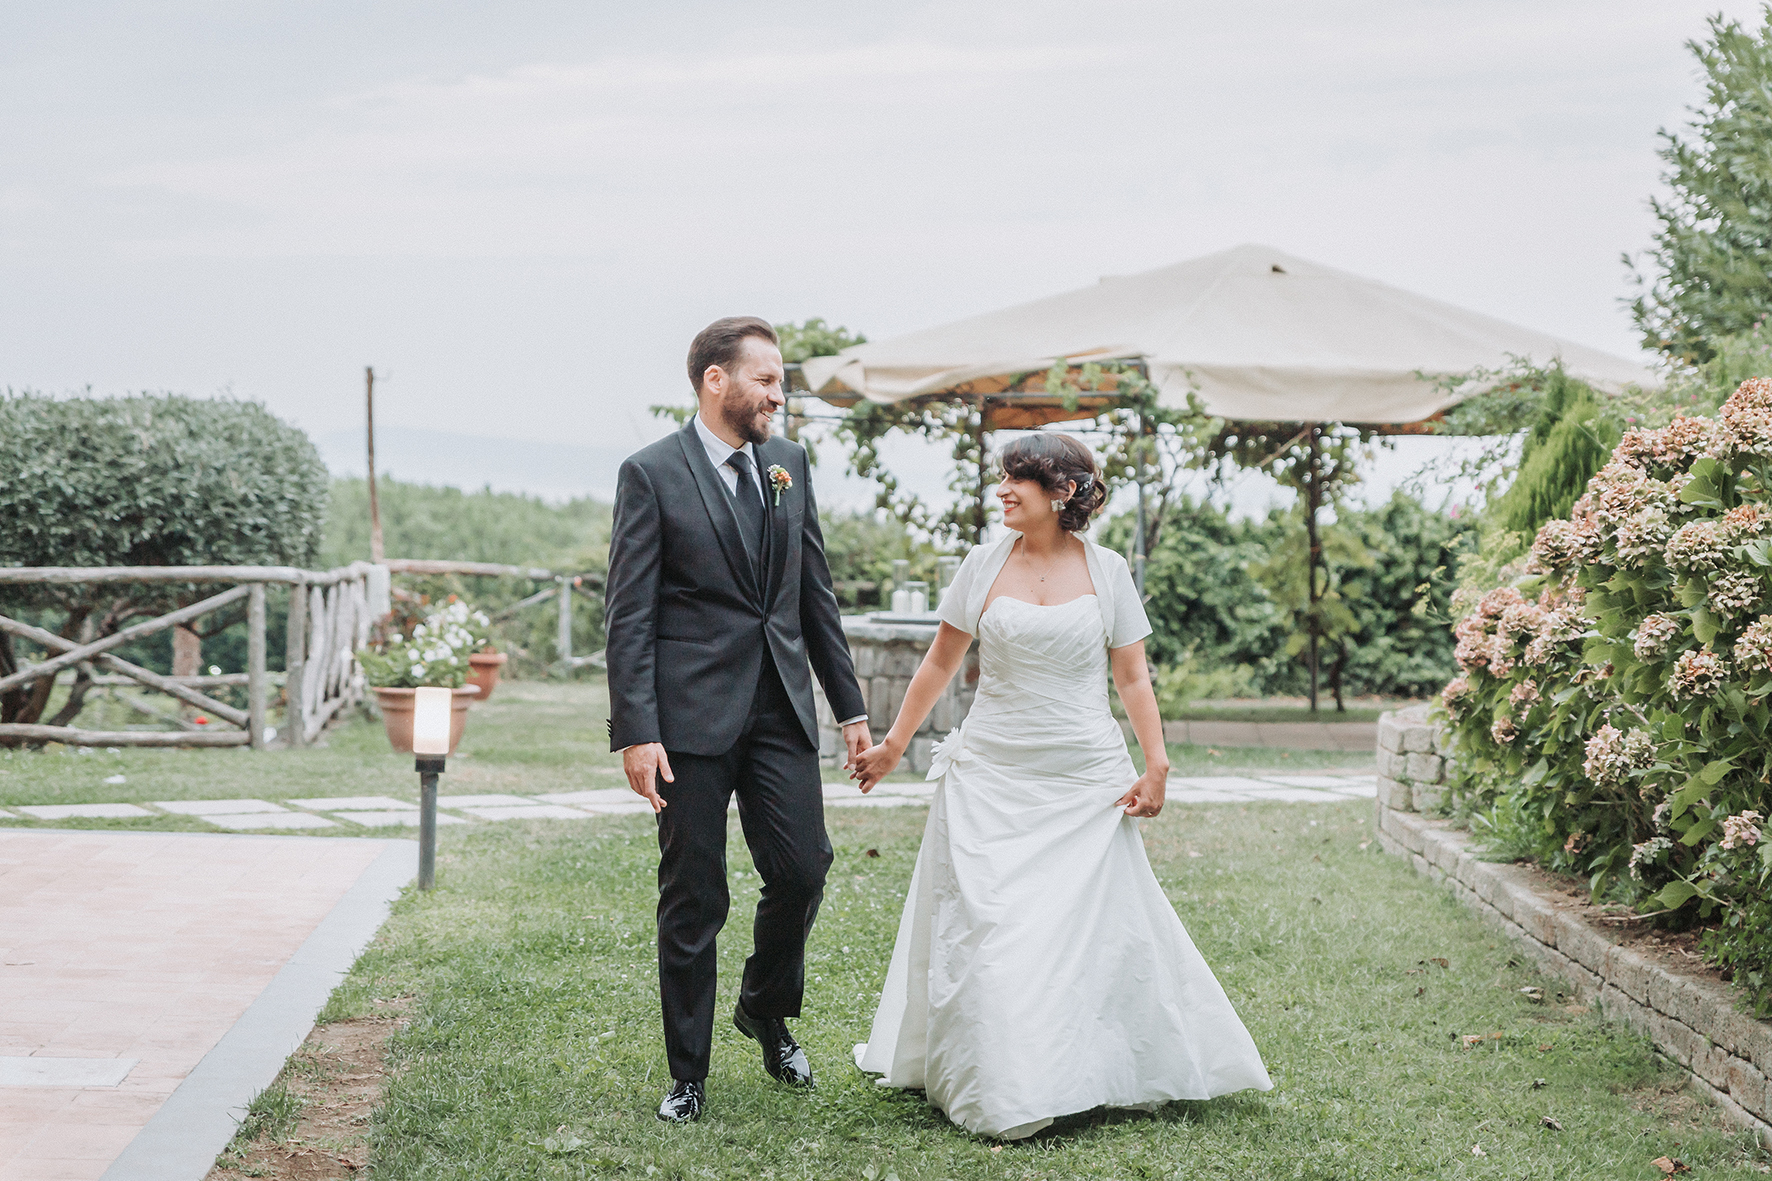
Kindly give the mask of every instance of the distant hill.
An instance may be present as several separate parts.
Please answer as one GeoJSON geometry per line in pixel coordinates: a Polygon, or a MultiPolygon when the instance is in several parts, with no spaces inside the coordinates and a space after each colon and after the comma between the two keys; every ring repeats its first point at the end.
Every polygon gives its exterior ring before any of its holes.
{"type": "MultiPolygon", "coordinates": [[[[568,443],[502,439],[388,425],[377,429],[377,465],[381,472],[405,482],[454,487],[470,490],[491,486],[494,490],[521,492],[556,501],[587,497],[612,502],[620,463],[636,448],[583,446],[568,443]]],[[[313,439],[330,471],[336,476],[364,476],[366,467],[364,441],[360,431],[335,431],[313,439]]]]}

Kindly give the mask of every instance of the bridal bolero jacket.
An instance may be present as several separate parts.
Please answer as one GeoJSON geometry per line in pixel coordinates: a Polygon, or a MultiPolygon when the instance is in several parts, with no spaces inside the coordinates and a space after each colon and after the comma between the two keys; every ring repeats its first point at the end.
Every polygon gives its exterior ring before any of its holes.
{"type": "MultiPolygon", "coordinates": [[[[1152,630],[1126,558],[1081,536],[1085,548],[1089,573],[1109,649],[1130,645],[1150,635],[1152,630]]],[[[977,637],[988,595],[1021,533],[1012,531],[1001,540],[976,546],[968,552],[952,584],[943,592],[937,613],[943,622],[977,637]]]]}

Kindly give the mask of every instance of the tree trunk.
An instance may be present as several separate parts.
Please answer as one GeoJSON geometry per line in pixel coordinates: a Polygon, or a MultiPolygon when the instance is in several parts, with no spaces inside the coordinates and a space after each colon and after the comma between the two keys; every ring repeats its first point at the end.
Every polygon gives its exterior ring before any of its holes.
{"type": "Polygon", "coordinates": [[[1348,649],[1345,640],[1339,640],[1337,644],[1337,655],[1330,668],[1330,684],[1337,712],[1346,713],[1343,697],[1343,676],[1348,657],[1348,649]]]}
{"type": "Polygon", "coordinates": [[[190,625],[181,624],[172,627],[172,676],[200,676],[202,660],[202,638],[190,625]]]}

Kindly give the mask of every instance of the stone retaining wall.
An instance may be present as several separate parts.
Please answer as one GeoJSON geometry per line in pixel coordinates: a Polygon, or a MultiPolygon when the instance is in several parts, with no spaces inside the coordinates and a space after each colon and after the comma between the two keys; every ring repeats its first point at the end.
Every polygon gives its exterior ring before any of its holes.
{"type": "Polygon", "coordinates": [[[1577,998],[1594,1003],[1605,1015],[1650,1038],[1663,1054],[1689,1071],[1700,1090],[1710,1095],[1735,1121],[1772,1147],[1772,1024],[1738,1011],[1736,991],[1713,980],[1669,972],[1640,952],[1620,944],[1613,935],[1569,910],[1524,867],[1481,861],[1472,853],[1470,835],[1420,812],[1441,805],[1445,772],[1440,736],[1427,722],[1424,707],[1384,715],[1379,722],[1378,838],[1388,852],[1409,857],[1418,872],[1444,884],[1482,918],[1515,939],[1540,970],[1567,982],[1577,998]]]}
{"type": "MultiPolygon", "coordinates": [[[[868,711],[870,732],[876,742],[884,737],[896,718],[909,685],[937,631],[937,624],[882,622],[865,615],[845,616],[842,621],[868,711]]],[[[960,673],[953,679],[907,748],[903,768],[920,774],[929,768],[932,748],[965,718],[975,695],[978,672],[976,643],[960,673]]],[[[827,765],[841,765],[845,756],[840,727],[814,677],[814,689],[820,733],[820,758],[827,765]]]]}

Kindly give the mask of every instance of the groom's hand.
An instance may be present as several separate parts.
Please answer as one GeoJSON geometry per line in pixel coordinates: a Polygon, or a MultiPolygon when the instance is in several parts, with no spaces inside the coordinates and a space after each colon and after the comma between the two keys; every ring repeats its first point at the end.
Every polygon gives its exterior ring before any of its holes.
{"type": "Polygon", "coordinates": [[[873,745],[866,719],[843,726],[842,731],[846,749],[845,769],[853,769],[858,756],[873,745]]]}
{"type": "Polygon", "coordinates": [[[655,815],[667,805],[658,792],[657,781],[661,776],[665,782],[675,782],[665,749],[658,742],[632,745],[622,750],[624,770],[631,788],[651,804],[655,815]]]}

